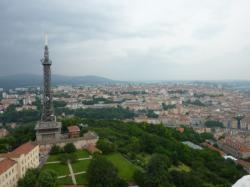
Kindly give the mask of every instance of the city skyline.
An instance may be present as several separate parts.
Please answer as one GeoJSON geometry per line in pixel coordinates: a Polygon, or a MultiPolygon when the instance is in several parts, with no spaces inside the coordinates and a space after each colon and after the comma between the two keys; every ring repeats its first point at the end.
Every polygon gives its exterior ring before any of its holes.
{"type": "Polygon", "coordinates": [[[131,1],[111,1],[74,1],[74,3],[67,1],[38,1],[34,4],[31,0],[26,4],[16,1],[0,1],[1,18],[0,22],[4,26],[0,32],[1,42],[0,46],[1,64],[0,74],[4,75],[29,73],[38,74],[41,70],[39,58],[42,54],[44,32],[48,32],[49,36],[51,56],[54,63],[53,74],[76,76],[82,75],[94,75],[101,76],[116,80],[138,81],[153,80],[250,80],[249,67],[250,42],[247,38],[250,30],[248,23],[250,18],[247,8],[250,2],[244,0],[236,1],[210,1],[202,2],[194,0],[188,2],[178,1],[173,2],[167,1],[131,1]]]}

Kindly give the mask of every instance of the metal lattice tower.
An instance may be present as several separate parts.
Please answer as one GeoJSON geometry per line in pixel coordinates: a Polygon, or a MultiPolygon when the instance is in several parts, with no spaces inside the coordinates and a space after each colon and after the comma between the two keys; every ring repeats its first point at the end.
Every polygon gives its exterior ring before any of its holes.
{"type": "Polygon", "coordinates": [[[43,66],[43,108],[41,120],[38,122],[35,128],[36,132],[36,141],[41,144],[42,143],[46,143],[51,142],[49,143],[54,143],[59,140],[60,140],[61,136],[61,123],[56,121],[56,118],[53,113],[52,101],[51,82],[51,67],[52,63],[49,58],[48,42],[47,35],[45,35],[44,57],[41,61],[43,66]]]}
{"type": "Polygon", "coordinates": [[[55,117],[54,118],[52,107],[52,102],[51,83],[51,70],[50,68],[52,64],[52,62],[49,58],[49,54],[48,45],[47,35],[45,35],[45,42],[44,53],[44,57],[41,61],[43,66],[43,108],[42,117],[42,121],[53,121],[55,117]]]}

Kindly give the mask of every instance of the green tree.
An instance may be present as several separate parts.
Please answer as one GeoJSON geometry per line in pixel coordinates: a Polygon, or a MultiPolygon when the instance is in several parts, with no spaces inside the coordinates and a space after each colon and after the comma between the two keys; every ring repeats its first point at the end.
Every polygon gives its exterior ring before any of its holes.
{"type": "Polygon", "coordinates": [[[176,108],[176,106],[174,103],[173,105],[171,104],[168,105],[164,103],[162,103],[162,108],[165,110],[170,110],[176,108]]]}
{"type": "Polygon", "coordinates": [[[76,148],[74,144],[72,143],[67,143],[64,147],[64,151],[67,153],[72,153],[76,151],[76,148]]]}
{"type": "Polygon", "coordinates": [[[47,171],[42,171],[39,176],[38,179],[37,184],[38,182],[38,187],[57,187],[59,186],[57,182],[57,175],[54,171],[50,170],[45,170],[47,171]]]}
{"type": "Polygon", "coordinates": [[[25,174],[23,178],[19,179],[18,183],[18,187],[35,187],[37,182],[37,179],[39,175],[39,173],[38,169],[28,169],[25,174]]]}
{"type": "Polygon", "coordinates": [[[133,176],[134,179],[137,185],[139,185],[141,187],[145,186],[145,177],[146,179],[145,173],[142,173],[144,172],[140,170],[136,170],[133,176]]]}
{"type": "Polygon", "coordinates": [[[64,107],[68,104],[64,101],[53,101],[53,104],[55,108],[62,107],[64,107]]]}
{"type": "Polygon", "coordinates": [[[118,178],[117,170],[113,164],[102,156],[96,156],[92,161],[89,166],[88,169],[87,174],[89,182],[89,186],[94,187],[116,187],[119,185],[117,184],[122,184],[123,187],[125,182],[118,178]]]}
{"type": "Polygon", "coordinates": [[[224,126],[222,122],[214,120],[208,120],[205,122],[205,126],[208,127],[212,128],[215,127],[219,127],[223,128],[224,126]]]}
{"type": "Polygon", "coordinates": [[[169,184],[169,177],[168,170],[171,164],[167,156],[158,154],[156,154],[152,156],[152,157],[146,168],[145,186],[150,187],[168,186],[169,184]]]}
{"type": "Polygon", "coordinates": [[[158,118],[158,115],[152,110],[147,110],[147,114],[146,112],[147,117],[152,118],[158,118]]]}
{"type": "Polygon", "coordinates": [[[115,145],[113,143],[106,139],[102,139],[98,141],[97,144],[97,148],[101,150],[104,154],[108,154],[114,152],[116,149],[115,145]]]}
{"type": "Polygon", "coordinates": [[[60,154],[59,159],[62,164],[67,164],[68,161],[72,162],[70,163],[76,162],[77,159],[75,154],[71,154],[65,153],[64,154],[60,154]]]}
{"type": "Polygon", "coordinates": [[[61,150],[60,146],[56,145],[53,145],[50,151],[50,154],[54,155],[52,154],[58,154],[62,152],[62,148],[61,150]]]}

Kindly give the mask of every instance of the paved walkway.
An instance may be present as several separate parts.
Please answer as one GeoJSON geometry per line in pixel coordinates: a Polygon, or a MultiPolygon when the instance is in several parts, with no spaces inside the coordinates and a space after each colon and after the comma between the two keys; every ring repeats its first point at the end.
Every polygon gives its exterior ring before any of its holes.
{"type": "MultiPolygon", "coordinates": [[[[75,177],[76,175],[85,174],[86,172],[87,171],[82,171],[80,172],[74,173],[75,177]]],[[[59,176],[57,178],[59,179],[64,178],[68,176],[71,176],[71,174],[67,175],[59,176]]]]}
{"type": "MultiPolygon", "coordinates": [[[[83,171],[75,173],[74,172],[70,161],[67,161],[68,169],[69,167],[70,174],[66,175],[58,176],[57,178],[59,179],[64,178],[70,176],[72,179],[73,184],[76,185],[77,185],[76,179],[75,176],[78,175],[86,173],[86,171],[83,171]]],[[[62,162],[59,161],[55,161],[47,162],[45,161],[49,158],[47,157],[43,163],[44,164],[58,164],[62,162]]],[[[76,160],[80,160],[79,161],[85,160],[89,160],[93,158],[90,154],[90,156],[86,158],[80,158],[76,160]]]]}
{"type": "Polygon", "coordinates": [[[88,160],[92,159],[92,156],[90,156],[86,158],[81,158],[77,160],[88,160]]]}
{"type": "Polygon", "coordinates": [[[84,171],[75,173],[73,174],[76,175],[85,174],[86,172],[87,171],[84,171]]]}
{"type": "Polygon", "coordinates": [[[61,176],[56,177],[59,179],[64,178],[68,176],[71,176],[69,175],[65,175],[61,176]]]}
{"type": "Polygon", "coordinates": [[[74,185],[78,184],[76,182],[75,175],[73,171],[72,166],[69,160],[68,162],[67,162],[70,173],[73,183],[74,185]]]}
{"type": "Polygon", "coordinates": [[[60,161],[59,161],[53,161],[49,162],[44,163],[46,164],[50,164],[61,163],[60,161]]]}
{"type": "MultiPolygon", "coordinates": [[[[82,158],[76,159],[80,161],[83,160],[88,160],[92,159],[92,156],[90,156],[86,158],[82,158]]],[[[51,162],[47,162],[44,164],[49,164],[62,163],[59,161],[49,161],[51,162]]]]}

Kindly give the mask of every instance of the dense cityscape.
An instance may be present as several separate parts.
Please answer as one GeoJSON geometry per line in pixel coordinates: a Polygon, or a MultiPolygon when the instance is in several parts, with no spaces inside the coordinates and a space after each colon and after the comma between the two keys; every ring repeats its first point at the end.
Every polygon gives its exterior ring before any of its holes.
{"type": "MultiPolygon", "coordinates": [[[[70,123],[66,122],[62,129],[63,136],[67,136],[73,131],[84,131],[88,128],[88,124],[80,123],[79,119],[83,118],[87,120],[120,120],[126,123],[133,123],[136,125],[149,124],[153,126],[162,126],[173,129],[179,133],[183,133],[188,129],[193,129],[194,132],[202,135],[207,134],[208,138],[203,142],[199,142],[185,141],[184,143],[194,149],[204,149],[201,147],[206,147],[219,153],[224,159],[228,159],[243,167],[248,173],[250,170],[250,138],[249,134],[250,122],[250,98],[248,92],[244,92],[240,90],[225,88],[219,84],[210,84],[186,82],[150,83],[125,83],[102,84],[90,85],[80,85],[76,86],[64,85],[53,86],[52,90],[54,111],[59,121],[74,120],[70,123]],[[69,128],[72,124],[74,128],[69,128]]],[[[8,137],[11,133],[11,128],[16,129],[20,124],[29,123],[39,120],[42,107],[41,103],[42,97],[42,89],[39,87],[22,87],[24,88],[1,89],[0,113],[1,126],[0,133],[1,138],[8,137]]],[[[5,152],[15,148],[10,145],[7,146],[5,141],[0,141],[0,151],[5,152]]],[[[40,153],[40,161],[44,159],[43,156],[48,154],[48,149],[42,147],[41,143],[40,150],[43,154],[40,153]]],[[[93,137],[94,145],[98,139],[96,133],[93,137]]],[[[86,147],[92,152],[95,146],[86,147]]],[[[81,136],[76,133],[76,137],[81,136]]]]}

